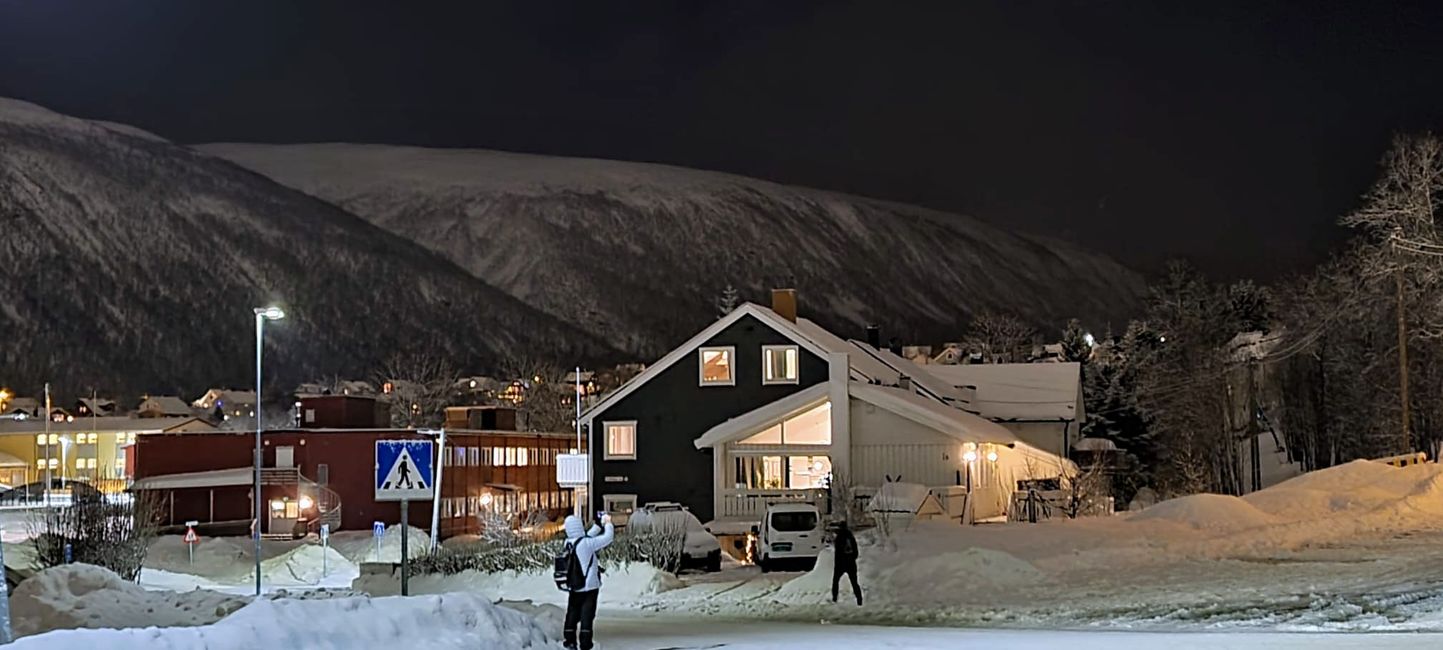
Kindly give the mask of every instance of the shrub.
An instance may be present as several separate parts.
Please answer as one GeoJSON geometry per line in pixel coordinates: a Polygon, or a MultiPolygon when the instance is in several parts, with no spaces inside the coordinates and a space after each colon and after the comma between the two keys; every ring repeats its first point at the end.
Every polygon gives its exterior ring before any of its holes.
{"type": "MultiPolygon", "coordinates": [[[[474,546],[458,549],[444,550],[437,554],[417,557],[410,560],[410,569],[413,574],[436,574],[449,575],[471,570],[488,573],[507,571],[551,571],[554,567],[554,559],[564,548],[564,540],[558,538],[539,542],[521,542],[506,546],[474,546]]],[[[645,562],[665,571],[673,571],[679,559],[664,550],[675,545],[671,542],[658,539],[658,535],[648,532],[618,533],[612,543],[599,554],[605,569],[633,562],[645,562]]]]}
{"type": "Polygon", "coordinates": [[[112,501],[101,498],[80,500],[70,505],[48,508],[35,526],[32,543],[36,551],[36,564],[42,569],[66,564],[65,549],[68,543],[71,549],[71,561],[105,567],[127,580],[137,580],[149,546],[155,537],[160,512],[156,499],[141,492],[132,498],[121,501],[112,501]]]}

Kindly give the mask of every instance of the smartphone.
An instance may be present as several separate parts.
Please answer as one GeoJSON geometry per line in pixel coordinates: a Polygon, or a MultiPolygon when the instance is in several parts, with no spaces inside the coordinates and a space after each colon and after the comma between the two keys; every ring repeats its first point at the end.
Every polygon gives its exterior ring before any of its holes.
{"type": "Polygon", "coordinates": [[[606,515],[606,511],[597,511],[596,515],[596,519],[599,521],[606,515]]]}

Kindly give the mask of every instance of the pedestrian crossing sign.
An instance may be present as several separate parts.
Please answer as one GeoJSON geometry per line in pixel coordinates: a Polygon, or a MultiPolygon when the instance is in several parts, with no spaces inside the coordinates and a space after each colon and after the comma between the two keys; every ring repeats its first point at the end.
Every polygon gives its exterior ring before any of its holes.
{"type": "Polygon", "coordinates": [[[433,460],[433,442],[426,440],[380,440],[375,443],[375,501],[432,500],[434,492],[432,481],[434,465],[433,460]]]}

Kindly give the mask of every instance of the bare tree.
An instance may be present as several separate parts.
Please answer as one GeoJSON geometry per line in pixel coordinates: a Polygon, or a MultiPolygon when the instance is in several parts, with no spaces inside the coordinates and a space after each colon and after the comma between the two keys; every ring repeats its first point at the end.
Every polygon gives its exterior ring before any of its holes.
{"type": "Polygon", "coordinates": [[[1020,363],[1026,361],[1035,331],[1017,317],[993,312],[983,312],[974,317],[964,340],[964,345],[970,350],[981,354],[985,363],[1020,363]]]}
{"type": "Polygon", "coordinates": [[[402,428],[436,426],[444,419],[444,408],[449,404],[450,390],[459,376],[446,358],[434,352],[390,355],[376,374],[377,383],[382,386],[382,398],[390,403],[392,425],[402,428]]]}
{"type": "Polygon", "coordinates": [[[519,425],[525,430],[558,432],[572,430],[575,418],[575,401],[578,397],[573,383],[566,381],[567,373],[554,363],[525,356],[516,356],[507,360],[502,366],[506,376],[522,382],[526,388],[516,406],[520,419],[519,425]]]}
{"type": "Polygon", "coordinates": [[[35,561],[42,568],[55,567],[70,562],[84,563],[105,567],[127,580],[137,580],[150,544],[155,538],[161,510],[158,498],[149,492],[137,492],[131,499],[111,500],[96,493],[65,506],[47,509],[34,527],[31,543],[35,550],[35,561]]]}

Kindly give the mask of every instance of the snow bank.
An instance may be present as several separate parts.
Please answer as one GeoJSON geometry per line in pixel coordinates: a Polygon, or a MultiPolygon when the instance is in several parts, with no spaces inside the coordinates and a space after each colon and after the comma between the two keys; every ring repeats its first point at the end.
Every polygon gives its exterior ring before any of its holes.
{"type": "Polygon", "coordinates": [[[247,599],[204,590],[186,592],[150,591],[126,581],[107,569],[87,564],[73,564],[44,570],[21,583],[13,593],[10,605],[15,634],[19,636],[36,634],[56,629],[130,627],[138,624],[168,627],[201,625],[215,621],[244,606],[247,599]]]}
{"type": "MultiPolygon", "coordinates": [[[[427,594],[464,592],[480,594],[493,601],[529,601],[547,604],[565,604],[567,594],[558,590],[549,571],[516,572],[512,571],[490,573],[469,570],[453,575],[430,574],[411,577],[410,584],[411,594],[427,594]]],[[[640,598],[677,588],[681,584],[676,577],[645,563],[629,563],[606,569],[600,599],[602,605],[631,607],[640,598]]],[[[392,575],[363,575],[352,584],[352,589],[376,596],[399,594],[399,577],[392,575]]]]}
{"type": "MultiPolygon", "coordinates": [[[[937,553],[920,553],[904,547],[895,552],[884,552],[874,549],[864,549],[859,559],[859,579],[868,604],[939,604],[958,599],[958,595],[993,589],[1009,589],[1041,583],[1045,578],[1043,573],[1030,564],[1003,551],[979,548],[937,553]]],[[[830,601],[834,558],[831,548],[823,549],[815,568],[785,584],[771,597],[777,602],[787,604],[813,604],[830,601]]],[[[844,577],[839,598],[850,599],[850,586],[844,577]]]]}
{"type": "Polygon", "coordinates": [[[1194,528],[1227,531],[1234,531],[1265,526],[1276,522],[1271,516],[1244,500],[1235,496],[1212,494],[1197,494],[1161,502],[1130,516],[1131,521],[1161,520],[1184,524],[1194,528]]]}
{"type": "Polygon", "coordinates": [[[473,594],[455,594],[404,598],[353,598],[326,600],[261,600],[214,624],[188,628],[59,631],[23,639],[11,646],[20,650],[174,650],[252,650],[256,648],[356,649],[361,648],[399,648],[516,650],[535,648],[560,648],[558,637],[525,614],[497,606],[473,594]]]}
{"type": "MultiPolygon", "coordinates": [[[[331,546],[355,564],[368,563],[399,563],[401,556],[401,526],[393,525],[386,529],[380,540],[378,554],[373,536],[367,531],[349,531],[331,534],[331,546]]],[[[408,528],[409,538],[408,554],[413,558],[429,553],[430,543],[430,536],[428,532],[413,526],[408,528]]]]}
{"type": "MultiPolygon", "coordinates": [[[[305,545],[296,548],[282,555],[262,561],[261,565],[262,579],[264,583],[288,586],[302,586],[319,584],[325,577],[345,576],[353,578],[359,574],[358,568],[345,557],[333,548],[327,548],[317,545],[305,545]]],[[[253,568],[247,577],[253,581],[254,573],[253,568]]]]}

